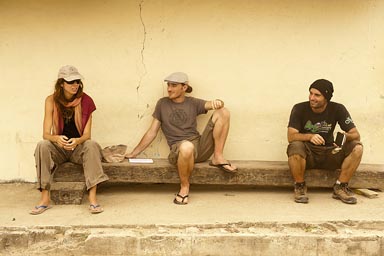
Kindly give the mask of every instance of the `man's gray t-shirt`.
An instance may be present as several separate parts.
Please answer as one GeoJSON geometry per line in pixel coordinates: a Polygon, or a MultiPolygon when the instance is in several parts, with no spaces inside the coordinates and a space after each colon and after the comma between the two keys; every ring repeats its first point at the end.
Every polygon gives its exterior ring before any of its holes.
{"type": "Polygon", "coordinates": [[[158,100],[155,110],[152,116],[161,122],[161,128],[167,140],[169,146],[170,146],[177,142],[184,140],[192,139],[201,136],[197,130],[197,123],[196,119],[198,115],[207,113],[205,106],[206,101],[192,97],[185,97],[184,102],[180,103],[176,103],[167,97],[165,97],[158,100]]]}

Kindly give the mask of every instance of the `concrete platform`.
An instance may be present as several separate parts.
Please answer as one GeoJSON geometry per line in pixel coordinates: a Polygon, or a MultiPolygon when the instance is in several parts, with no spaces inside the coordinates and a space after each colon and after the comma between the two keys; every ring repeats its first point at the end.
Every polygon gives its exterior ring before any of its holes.
{"type": "Polygon", "coordinates": [[[178,191],[178,184],[143,185],[139,184],[104,186],[99,189],[99,202],[105,209],[104,213],[97,215],[88,214],[86,199],[79,205],[56,205],[42,215],[32,216],[27,213],[39,199],[39,192],[34,189],[34,184],[0,184],[0,255],[40,255],[46,253],[50,255],[282,255],[384,255],[384,202],[383,193],[379,192],[378,198],[370,199],[357,194],[358,205],[347,205],[331,198],[331,189],[309,189],[310,203],[306,205],[293,203],[292,188],[274,188],[195,185],[191,188],[190,203],[182,207],[172,203],[174,193],[178,191]]]}

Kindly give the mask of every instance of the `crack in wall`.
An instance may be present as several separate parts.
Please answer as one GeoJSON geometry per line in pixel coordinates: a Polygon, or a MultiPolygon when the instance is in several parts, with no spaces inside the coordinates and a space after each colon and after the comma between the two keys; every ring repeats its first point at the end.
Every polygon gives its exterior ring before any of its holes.
{"type": "MultiPolygon", "coordinates": [[[[141,57],[141,63],[143,70],[143,72],[141,72],[138,84],[136,88],[138,98],[140,98],[139,90],[140,90],[144,76],[147,74],[147,71],[145,63],[144,55],[146,39],[147,39],[147,35],[146,26],[144,22],[143,15],[143,8],[144,0],[142,0],[139,5],[139,11],[140,21],[142,25],[143,31],[143,35],[142,46],[140,51],[141,57]]],[[[138,119],[140,120],[144,117],[144,113],[138,113],[138,119]]],[[[148,110],[149,106],[147,103],[147,108],[148,110]]]]}
{"type": "Polygon", "coordinates": [[[143,8],[144,0],[142,0],[139,5],[140,16],[140,20],[142,25],[143,30],[143,34],[142,47],[140,52],[141,56],[141,62],[144,72],[140,75],[140,79],[137,88],[136,86],[137,93],[138,93],[142,83],[143,78],[147,73],[146,64],[145,66],[144,56],[145,46],[147,34],[146,27],[144,22],[142,12],[143,14],[143,8]]]}
{"type": "MultiPolygon", "coordinates": [[[[147,70],[145,62],[144,54],[146,41],[147,37],[147,32],[145,23],[143,17],[143,10],[144,0],[141,0],[139,6],[139,11],[140,21],[142,25],[143,33],[142,46],[140,51],[141,57],[141,65],[143,69],[143,72],[141,72],[138,84],[136,88],[137,95],[138,99],[141,99],[139,90],[141,89],[141,87],[143,79],[147,74],[147,70]]],[[[159,157],[160,155],[159,148],[158,146],[161,144],[162,140],[162,136],[160,135],[157,140],[157,147],[152,146],[153,153],[149,155],[153,156],[149,156],[145,151],[141,153],[147,158],[148,157],[159,157]]],[[[146,111],[145,109],[142,113],[138,112],[137,116],[139,120],[143,119],[150,106],[147,102],[146,105],[146,111]]]]}

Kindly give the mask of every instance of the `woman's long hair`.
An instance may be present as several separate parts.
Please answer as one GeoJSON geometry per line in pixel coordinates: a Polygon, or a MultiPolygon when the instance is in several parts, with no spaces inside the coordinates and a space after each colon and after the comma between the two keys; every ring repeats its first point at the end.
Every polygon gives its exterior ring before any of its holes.
{"type": "Polygon", "coordinates": [[[66,107],[67,104],[77,98],[80,98],[83,94],[83,84],[81,80],[79,82],[79,87],[77,92],[71,99],[67,100],[64,95],[64,90],[62,86],[65,80],[63,78],[59,78],[56,82],[54,91],[53,96],[54,101],[56,104],[58,108],[58,110],[61,115],[66,123],[73,117],[74,112],[74,108],[72,107],[66,107]]]}

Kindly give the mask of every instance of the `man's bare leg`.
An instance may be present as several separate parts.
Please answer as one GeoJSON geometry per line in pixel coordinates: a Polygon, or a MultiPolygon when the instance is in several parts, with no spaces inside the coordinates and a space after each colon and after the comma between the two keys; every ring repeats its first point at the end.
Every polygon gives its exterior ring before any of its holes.
{"type": "MultiPolygon", "coordinates": [[[[228,163],[228,161],[224,158],[223,153],[224,148],[226,140],[228,135],[230,124],[230,113],[226,108],[222,108],[220,109],[215,111],[212,118],[212,122],[214,123],[213,136],[215,144],[214,153],[212,159],[212,163],[215,164],[219,164],[228,163]]],[[[231,171],[233,171],[237,169],[235,165],[229,165],[225,167],[231,171]]]]}
{"type": "Polygon", "coordinates": [[[180,190],[178,194],[182,197],[176,196],[176,201],[184,203],[188,203],[188,198],[182,199],[189,194],[189,190],[190,186],[189,179],[191,174],[194,167],[194,144],[188,141],[186,141],[181,143],[179,147],[179,154],[177,163],[178,171],[180,179],[180,190]]]}
{"type": "Polygon", "coordinates": [[[351,154],[346,157],[343,162],[341,168],[341,172],[339,178],[336,182],[333,188],[333,193],[332,197],[341,201],[348,204],[356,204],[357,200],[352,192],[349,188],[348,183],[352,177],[359,165],[362,157],[363,149],[362,145],[356,145],[352,151],[351,154]]]}
{"type": "Polygon", "coordinates": [[[288,159],[288,164],[293,177],[295,181],[294,190],[294,201],[298,203],[308,203],[307,188],[306,184],[305,183],[304,176],[306,164],[306,160],[302,157],[300,155],[294,154],[296,155],[291,155],[288,159]]]}
{"type": "Polygon", "coordinates": [[[306,161],[304,158],[299,155],[293,155],[288,158],[288,164],[293,177],[295,182],[299,183],[304,182],[304,175],[305,171],[306,161]]]}
{"type": "Polygon", "coordinates": [[[346,157],[343,162],[341,168],[341,172],[339,177],[339,181],[342,183],[348,183],[357,169],[361,161],[362,156],[363,152],[363,146],[361,145],[356,145],[349,156],[346,157]]]}

